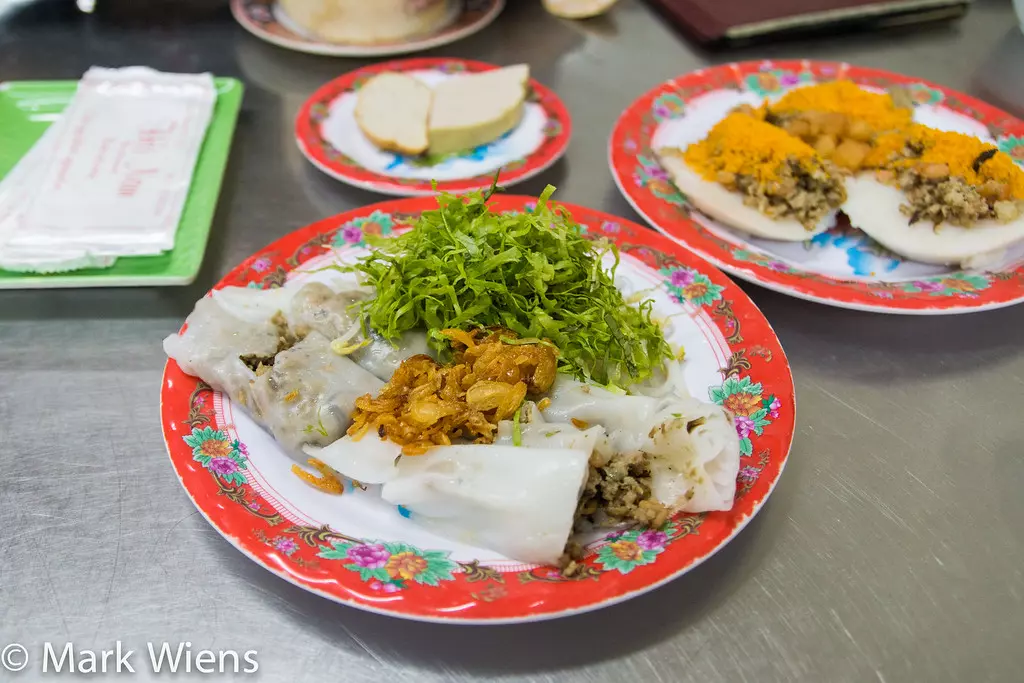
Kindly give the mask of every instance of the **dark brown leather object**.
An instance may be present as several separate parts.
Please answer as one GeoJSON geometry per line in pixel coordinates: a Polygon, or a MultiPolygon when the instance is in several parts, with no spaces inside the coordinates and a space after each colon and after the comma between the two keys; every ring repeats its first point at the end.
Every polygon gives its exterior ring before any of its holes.
{"type": "Polygon", "coordinates": [[[647,0],[656,7],[676,26],[696,42],[706,44],[745,42],[767,37],[895,26],[959,18],[966,12],[970,0],[647,0]]]}

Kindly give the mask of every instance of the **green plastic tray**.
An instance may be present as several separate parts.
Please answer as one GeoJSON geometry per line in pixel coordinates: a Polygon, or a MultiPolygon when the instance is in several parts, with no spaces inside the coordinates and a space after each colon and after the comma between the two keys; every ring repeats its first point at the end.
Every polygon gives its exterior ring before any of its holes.
{"type": "MultiPolygon", "coordinates": [[[[244,89],[237,79],[216,77],[217,97],[213,116],[201,150],[172,251],[156,256],[119,258],[111,268],[87,269],[48,275],[0,271],[0,289],[66,288],[75,287],[182,286],[193,282],[199,271],[206,247],[244,89]]],[[[0,84],[0,178],[6,175],[28,151],[71,101],[77,87],[77,81],[10,81],[0,84]]]]}

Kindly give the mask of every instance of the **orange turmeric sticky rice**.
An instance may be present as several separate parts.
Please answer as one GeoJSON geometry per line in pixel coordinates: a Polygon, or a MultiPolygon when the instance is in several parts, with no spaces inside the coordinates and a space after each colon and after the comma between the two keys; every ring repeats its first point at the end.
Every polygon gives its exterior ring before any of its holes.
{"type": "Polygon", "coordinates": [[[931,164],[944,164],[950,175],[963,179],[969,185],[979,188],[992,181],[1000,183],[1005,188],[1005,199],[1024,199],[1024,173],[1010,156],[998,150],[993,144],[984,142],[973,136],[955,132],[942,131],[915,123],[902,133],[894,133],[881,136],[867,161],[870,167],[894,170],[931,164]]]}
{"type": "Polygon", "coordinates": [[[875,169],[878,180],[902,189],[906,203],[900,206],[900,212],[909,218],[909,222],[928,221],[939,225],[943,223],[969,227],[982,220],[994,220],[1002,224],[1016,221],[1024,212],[1024,173],[1007,154],[998,151],[996,147],[971,135],[938,130],[916,124],[903,131],[880,136],[864,166],[875,169]]]}
{"type": "Polygon", "coordinates": [[[849,81],[835,81],[794,89],[766,109],[762,107],[759,112],[764,119],[809,144],[824,158],[829,159],[844,171],[855,172],[862,167],[875,139],[883,133],[902,130],[910,125],[913,113],[911,108],[898,105],[890,94],[870,92],[849,81]]]}
{"type": "Polygon", "coordinates": [[[880,136],[872,152],[865,161],[865,166],[876,169],[876,179],[902,189],[908,202],[900,210],[911,219],[911,223],[922,220],[968,227],[981,220],[992,219],[1005,224],[1018,219],[1024,207],[1024,173],[1011,158],[993,145],[966,134],[943,131],[916,124],[903,131],[880,136]]]}
{"type": "MultiPolygon", "coordinates": [[[[781,129],[742,112],[733,112],[715,125],[705,139],[691,145],[681,154],[687,165],[707,180],[716,182],[743,195],[743,203],[772,218],[794,218],[809,229],[814,228],[822,218],[845,201],[845,190],[840,177],[810,146],[781,129]]],[[[664,150],[667,154],[679,153],[672,150],[664,150]]]]}
{"type": "Polygon", "coordinates": [[[490,331],[484,339],[477,341],[482,331],[443,330],[443,334],[452,341],[454,356],[452,363],[443,366],[426,355],[416,355],[404,361],[375,398],[368,394],[357,399],[348,434],[354,439],[361,438],[369,432],[402,446],[404,455],[420,455],[433,446],[450,444],[457,438],[488,444],[493,441],[498,422],[512,418],[528,395],[539,395],[550,389],[556,375],[557,351],[551,343],[541,340],[517,340],[515,334],[506,330],[490,331]]]}
{"type": "Polygon", "coordinates": [[[689,166],[700,173],[705,179],[718,181],[722,173],[751,176],[761,183],[778,179],[782,168],[790,159],[809,164],[818,163],[817,156],[812,148],[798,139],[775,127],[742,113],[732,113],[715,125],[704,139],[689,146],[685,152],[685,160],[689,166]]]}
{"type": "Polygon", "coordinates": [[[769,107],[771,114],[779,116],[798,112],[813,112],[842,114],[852,121],[861,121],[877,133],[902,129],[911,123],[912,109],[897,106],[891,94],[871,92],[848,80],[839,80],[793,89],[769,107]]]}

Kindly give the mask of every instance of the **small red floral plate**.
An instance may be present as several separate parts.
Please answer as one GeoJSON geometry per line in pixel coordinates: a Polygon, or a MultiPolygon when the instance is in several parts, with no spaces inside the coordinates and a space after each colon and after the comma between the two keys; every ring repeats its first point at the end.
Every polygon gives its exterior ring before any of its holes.
{"type": "Polygon", "coordinates": [[[890,313],[932,315],[962,313],[993,309],[1024,302],[1024,248],[1011,251],[1000,267],[987,271],[966,271],[908,261],[881,246],[841,217],[838,226],[803,243],[789,243],[753,238],[726,227],[690,206],[659,164],[654,149],[663,145],[683,146],[700,138],[730,107],[741,102],[758,103],[805,84],[845,78],[872,90],[897,85],[907,87],[915,101],[915,120],[934,127],[971,134],[995,144],[1019,163],[1024,165],[1024,122],[985,103],[935,84],[884,71],[841,63],[804,61],[734,63],[692,72],[657,86],[630,105],[616,123],[609,142],[609,161],[614,179],[626,199],[653,227],[734,275],[773,290],[799,298],[846,308],[890,313]]]}
{"type": "MultiPolygon", "coordinates": [[[[735,504],[732,511],[677,515],[659,530],[620,529],[588,545],[581,573],[568,580],[552,567],[517,563],[492,552],[434,536],[382,502],[374,492],[348,486],[342,496],[330,495],[306,486],[288,470],[293,461],[231,401],[168,361],[162,381],[161,410],[163,432],[172,465],[195,506],[228,541],[256,562],[291,583],[341,603],[374,612],[416,620],[455,623],[494,624],[548,619],[606,607],[653,589],[699,565],[738,534],[763,505],[780,477],[794,436],[795,412],[794,386],[788,361],[771,326],[749,298],[720,271],[659,234],[613,216],[577,206],[563,205],[584,228],[585,235],[613,239],[622,253],[616,281],[625,294],[642,292],[654,300],[654,309],[671,343],[686,348],[686,383],[693,394],[732,410],[742,449],[735,504]]],[[[324,265],[351,262],[368,252],[365,235],[388,235],[406,230],[423,211],[437,206],[432,198],[416,198],[379,203],[329,218],[292,233],[248,258],[215,286],[270,288],[292,281],[341,276],[324,265]]],[[[531,198],[502,195],[490,200],[499,211],[532,211],[531,198]]]]}
{"type": "Polygon", "coordinates": [[[493,22],[505,6],[505,0],[461,0],[453,5],[453,18],[446,26],[431,34],[395,42],[371,44],[347,44],[326,42],[305,34],[283,13],[276,0],[231,0],[231,11],[236,21],[246,30],[262,40],[290,50],[321,55],[347,57],[372,57],[391,56],[423,51],[451,43],[479,32],[493,22]]]}
{"type": "Polygon", "coordinates": [[[381,150],[366,138],[355,120],[354,111],[358,90],[371,76],[384,72],[406,72],[431,85],[458,74],[489,71],[500,67],[485,63],[451,58],[419,58],[387,62],[352,71],[320,88],[301,108],[296,121],[296,141],[305,157],[323,172],[347,184],[383,194],[399,196],[427,196],[435,193],[432,183],[436,182],[437,190],[458,193],[487,188],[499,169],[502,185],[506,187],[533,177],[547,169],[565,154],[571,134],[571,123],[568,111],[555,93],[532,79],[522,119],[515,129],[496,140],[464,153],[430,161],[381,150]]]}

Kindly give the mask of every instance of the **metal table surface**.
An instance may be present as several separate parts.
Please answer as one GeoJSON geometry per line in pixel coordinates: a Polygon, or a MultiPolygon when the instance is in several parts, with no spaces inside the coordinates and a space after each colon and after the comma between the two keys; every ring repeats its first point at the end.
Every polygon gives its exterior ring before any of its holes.
{"type": "MultiPolygon", "coordinates": [[[[43,642],[94,648],[189,640],[195,648],[257,650],[262,681],[487,680],[560,681],[999,681],[1021,680],[1017,657],[1024,628],[1024,461],[1020,439],[1024,381],[1024,307],[956,317],[916,318],[855,313],[796,300],[744,285],[773,324],[792,362],[799,399],[798,432],[787,470],[769,503],[750,527],[711,561],[660,590],[598,613],[538,624],[487,628],[449,627],[404,622],[361,612],[309,595],[264,571],[230,546],[197,514],[169,467],[158,423],[158,390],[164,358],[159,342],[178,327],[196,299],[234,264],[271,240],[321,217],[380,199],[325,178],[302,159],[291,136],[295,109],[318,85],[362,62],[298,55],[260,42],[235,25],[224,10],[198,22],[162,26],[84,21],[61,4],[23,10],[0,20],[0,79],[76,78],[90,65],[144,64],[170,71],[206,70],[243,79],[248,87],[203,272],[191,288],[5,292],[0,297],[0,643],[20,642],[32,651],[32,667],[16,676],[0,670],[0,680],[36,680],[43,642]]],[[[996,90],[1024,74],[1024,61],[1009,65],[998,51],[1020,50],[1021,36],[1008,0],[977,0],[962,23],[898,34],[815,39],[711,54],[699,51],[678,37],[638,0],[623,0],[608,19],[585,24],[565,23],[544,15],[537,0],[513,0],[495,25],[473,37],[433,52],[502,63],[528,59],[538,79],[557,90],[573,113],[576,132],[565,161],[521,189],[534,193],[551,181],[560,198],[637,219],[615,189],[606,164],[606,140],[617,114],[637,96],[664,79],[710,63],[772,56],[838,59],[901,71],[969,91],[996,90]]]]}

